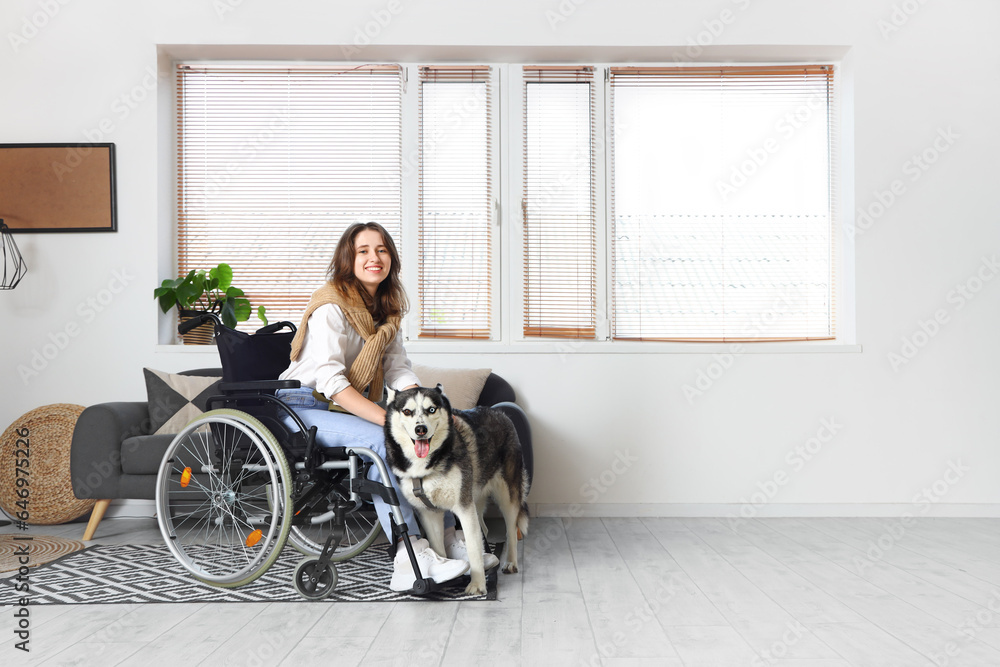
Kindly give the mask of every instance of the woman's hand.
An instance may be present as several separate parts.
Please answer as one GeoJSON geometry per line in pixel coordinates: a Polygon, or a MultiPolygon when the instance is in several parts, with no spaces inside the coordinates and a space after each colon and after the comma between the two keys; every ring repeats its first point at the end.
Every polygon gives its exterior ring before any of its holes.
{"type": "Polygon", "coordinates": [[[348,386],[347,388],[331,397],[338,405],[353,414],[380,426],[385,424],[385,410],[365,397],[352,386],[348,386]]]}
{"type": "MultiPolygon", "coordinates": [[[[365,397],[352,386],[348,386],[347,388],[331,397],[336,404],[353,414],[381,426],[385,421],[385,410],[365,397]]],[[[418,385],[414,384],[403,388],[406,390],[418,387],[418,385]]]]}

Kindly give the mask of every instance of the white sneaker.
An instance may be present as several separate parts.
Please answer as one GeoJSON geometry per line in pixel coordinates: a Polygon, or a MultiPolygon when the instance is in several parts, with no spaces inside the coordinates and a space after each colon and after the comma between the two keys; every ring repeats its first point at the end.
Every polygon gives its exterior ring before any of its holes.
{"type": "MultiPolygon", "coordinates": [[[[425,538],[412,542],[413,549],[422,577],[428,577],[437,583],[449,581],[469,571],[469,564],[465,561],[442,558],[430,548],[429,543],[425,538]]],[[[391,590],[399,592],[410,590],[413,586],[416,578],[413,571],[405,545],[400,544],[397,548],[394,564],[394,569],[389,586],[391,590]]]]}
{"type": "MultiPolygon", "coordinates": [[[[446,554],[449,559],[460,560],[468,563],[469,559],[467,547],[464,538],[464,531],[455,531],[453,540],[446,544],[446,554]]],[[[499,559],[494,554],[484,551],[483,555],[484,571],[488,571],[499,564],[499,559]]]]}

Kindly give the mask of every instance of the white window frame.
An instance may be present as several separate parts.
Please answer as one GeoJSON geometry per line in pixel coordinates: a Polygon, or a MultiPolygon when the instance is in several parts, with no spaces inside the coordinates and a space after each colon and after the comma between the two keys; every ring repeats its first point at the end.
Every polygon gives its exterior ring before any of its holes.
{"type": "Polygon", "coordinates": [[[508,292],[503,282],[503,233],[504,227],[501,223],[504,178],[499,173],[507,158],[501,156],[504,144],[501,133],[501,119],[504,115],[499,108],[502,99],[501,68],[491,63],[464,62],[460,63],[399,63],[404,72],[403,111],[403,230],[403,275],[411,308],[403,323],[403,334],[408,346],[417,344],[447,351],[457,345],[481,346],[501,342],[504,338],[506,304],[500,302],[508,292]],[[494,142],[491,170],[493,177],[494,206],[491,287],[491,316],[490,338],[485,340],[419,338],[420,293],[418,283],[418,265],[410,260],[418,255],[419,232],[418,225],[419,197],[418,158],[420,149],[419,138],[419,104],[420,68],[430,64],[436,66],[491,65],[490,84],[494,96],[493,115],[490,121],[494,142]]]}
{"type": "MultiPolygon", "coordinates": [[[[522,64],[467,60],[459,62],[395,61],[403,69],[404,85],[402,105],[403,161],[401,253],[404,259],[403,275],[411,308],[402,328],[409,352],[432,354],[558,353],[674,354],[861,352],[856,340],[855,249],[850,229],[854,223],[854,177],[853,68],[850,58],[838,59],[779,61],[749,58],[725,63],[699,62],[695,65],[745,65],[834,64],[836,99],[832,109],[837,115],[838,136],[833,139],[839,185],[833,205],[834,223],[839,245],[836,261],[836,339],[831,341],[724,343],[697,343],[654,341],[611,341],[610,334],[611,261],[609,175],[610,98],[607,71],[623,63],[577,60],[558,63],[594,66],[594,106],[595,138],[595,207],[600,218],[597,222],[597,340],[526,338],[523,334],[523,220],[521,211],[523,64],[542,65],[547,64],[527,57],[522,64]],[[417,216],[418,184],[415,159],[419,153],[418,134],[419,67],[426,65],[490,65],[494,98],[492,126],[496,138],[494,155],[495,237],[493,252],[491,336],[489,340],[418,339],[419,292],[417,286],[417,216]]],[[[176,208],[170,203],[170,232],[162,234],[158,263],[163,275],[173,274],[176,263],[176,208]]],[[[176,156],[176,117],[173,96],[165,94],[160,107],[170,125],[160,142],[169,148],[170,161],[176,156]]],[[[642,60],[628,63],[649,66],[676,66],[678,62],[642,60]]],[[[300,64],[346,65],[341,61],[295,61],[300,64]]],[[[288,65],[288,61],[260,60],[254,64],[288,65]]],[[[159,351],[176,351],[181,345],[158,345],[159,351]]],[[[167,340],[163,317],[159,328],[161,341],[167,340]]],[[[175,89],[173,80],[160,91],[175,89]]],[[[212,62],[224,65],[228,60],[221,58],[212,62]]]]}
{"type": "MultiPolygon", "coordinates": [[[[523,177],[521,148],[523,136],[523,88],[522,69],[526,62],[497,65],[505,82],[497,108],[502,109],[500,122],[504,137],[499,150],[503,160],[501,228],[502,247],[500,268],[506,275],[500,297],[504,305],[503,336],[499,342],[408,340],[407,346],[410,351],[433,353],[473,353],[503,352],[564,354],[575,353],[679,353],[683,354],[857,352],[862,349],[855,343],[854,247],[846,230],[853,200],[853,128],[848,84],[853,83],[841,62],[832,60],[803,60],[794,62],[761,60],[724,63],[697,62],[697,66],[748,66],[830,64],[835,66],[834,80],[835,98],[831,110],[835,114],[839,135],[834,140],[833,150],[839,186],[831,205],[838,246],[835,261],[835,339],[810,341],[688,342],[611,340],[610,309],[612,286],[611,200],[608,185],[610,181],[610,127],[611,104],[609,70],[623,63],[583,61],[557,63],[594,66],[595,175],[595,207],[598,212],[597,231],[597,336],[595,340],[559,339],[541,339],[523,336],[524,224],[521,200],[523,177]]],[[[642,66],[677,67],[677,62],[642,62],[642,66]]],[[[530,62],[534,65],[550,64],[543,62],[530,62]]]]}
{"type": "MultiPolygon", "coordinates": [[[[607,138],[603,130],[607,111],[607,88],[604,84],[604,68],[595,64],[593,83],[593,119],[595,130],[594,180],[595,232],[596,274],[595,295],[596,303],[595,340],[549,339],[525,336],[523,330],[525,304],[523,294],[525,276],[523,259],[525,250],[524,235],[523,186],[523,163],[524,101],[523,64],[508,65],[508,76],[512,83],[508,87],[508,97],[504,106],[508,120],[510,141],[503,142],[509,154],[507,173],[509,178],[505,208],[509,213],[506,219],[511,255],[509,265],[512,278],[508,293],[511,303],[511,328],[508,339],[519,345],[559,345],[575,347],[581,343],[598,343],[610,340],[610,320],[608,313],[610,280],[608,259],[610,255],[608,213],[610,203],[607,194],[607,138]]],[[[549,65],[558,66],[564,63],[530,63],[541,66],[549,65]]]]}

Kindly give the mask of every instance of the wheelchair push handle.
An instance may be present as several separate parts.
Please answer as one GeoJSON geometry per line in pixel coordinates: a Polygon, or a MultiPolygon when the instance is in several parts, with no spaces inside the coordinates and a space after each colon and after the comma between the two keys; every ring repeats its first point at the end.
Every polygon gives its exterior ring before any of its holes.
{"type": "MultiPolygon", "coordinates": [[[[178,325],[178,333],[182,335],[187,333],[197,327],[208,322],[213,322],[217,328],[223,326],[222,320],[217,314],[209,312],[201,312],[178,325]]],[[[283,321],[270,324],[260,328],[254,333],[259,334],[273,334],[287,327],[293,334],[297,330],[296,326],[290,321],[283,321]]]]}
{"type": "Polygon", "coordinates": [[[275,333],[287,327],[293,334],[297,331],[297,327],[290,321],[282,321],[270,324],[260,328],[254,333],[259,334],[270,334],[275,333]]]}
{"type": "Polygon", "coordinates": [[[178,333],[182,335],[191,331],[191,330],[208,322],[214,322],[217,326],[222,324],[221,320],[216,314],[207,312],[201,312],[187,320],[182,322],[178,326],[178,333]]]}

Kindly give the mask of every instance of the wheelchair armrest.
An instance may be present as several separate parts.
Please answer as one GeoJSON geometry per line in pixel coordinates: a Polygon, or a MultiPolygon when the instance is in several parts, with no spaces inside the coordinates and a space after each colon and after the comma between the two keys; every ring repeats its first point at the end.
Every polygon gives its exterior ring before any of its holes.
{"type": "Polygon", "coordinates": [[[219,384],[219,389],[223,394],[227,394],[239,392],[253,392],[274,391],[280,389],[290,389],[299,388],[302,384],[297,380],[260,380],[258,381],[251,381],[224,383],[219,384]]]}

